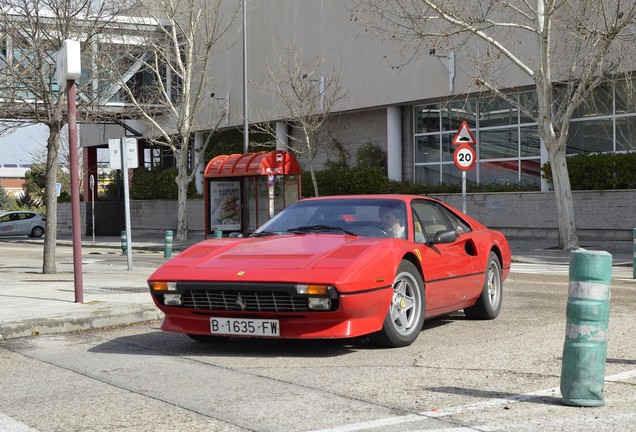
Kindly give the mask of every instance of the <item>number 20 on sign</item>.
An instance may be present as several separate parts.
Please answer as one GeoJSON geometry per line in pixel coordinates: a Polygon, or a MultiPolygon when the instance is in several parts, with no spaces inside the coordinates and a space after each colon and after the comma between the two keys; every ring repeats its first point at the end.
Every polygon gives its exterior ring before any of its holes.
{"type": "Polygon", "coordinates": [[[474,149],[469,145],[464,144],[457,147],[454,153],[454,162],[457,168],[464,171],[471,169],[475,164],[476,155],[474,149]]]}

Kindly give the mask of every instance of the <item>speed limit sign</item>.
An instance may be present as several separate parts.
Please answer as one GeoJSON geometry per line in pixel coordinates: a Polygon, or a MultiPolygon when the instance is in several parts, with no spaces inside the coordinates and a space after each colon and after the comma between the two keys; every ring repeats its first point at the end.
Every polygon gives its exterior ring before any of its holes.
{"type": "Polygon", "coordinates": [[[464,144],[457,147],[454,153],[454,162],[457,168],[465,171],[470,169],[475,165],[476,154],[473,148],[469,145],[464,144]]]}

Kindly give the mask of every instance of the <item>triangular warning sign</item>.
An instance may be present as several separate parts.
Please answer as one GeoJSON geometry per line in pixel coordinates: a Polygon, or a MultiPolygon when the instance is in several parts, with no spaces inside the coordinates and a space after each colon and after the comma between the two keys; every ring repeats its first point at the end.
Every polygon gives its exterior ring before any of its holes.
{"type": "Polygon", "coordinates": [[[453,139],[452,142],[453,145],[460,145],[464,144],[471,145],[475,145],[476,141],[466,121],[463,121],[457,133],[453,139]]]}

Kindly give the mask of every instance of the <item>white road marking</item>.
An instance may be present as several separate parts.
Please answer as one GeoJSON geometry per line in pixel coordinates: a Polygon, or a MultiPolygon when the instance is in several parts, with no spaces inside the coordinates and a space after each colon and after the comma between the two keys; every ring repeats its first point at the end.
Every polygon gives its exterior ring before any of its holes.
{"type": "MultiPolygon", "coordinates": [[[[524,394],[503,398],[498,398],[479,402],[472,404],[444,409],[431,411],[427,411],[398,417],[393,417],[362,422],[330,428],[311,431],[314,432],[349,432],[360,431],[387,426],[421,421],[427,418],[440,418],[448,416],[456,415],[513,403],[521,402],[546,396],[551,396],[560,397],[560,391],[559,387],[554,387],[524,394]]],[[[493,425],[482,427],[467,427],[433,430],[427,430],[427,432],[459,432],[479,430],[482,431],[497,430],[499,426],[493,425]]],[[[605,377],[605,381],[610,382],[617,382],[622,381],[636,377],[636,369],[629,371],[605,377]]]]}
{"type": "Polygon", "coordinates": [[[25,424],[10,417],[0,412],[0,430],[4,432],[38,432],[38,430],[30,427],[25,424]]]}

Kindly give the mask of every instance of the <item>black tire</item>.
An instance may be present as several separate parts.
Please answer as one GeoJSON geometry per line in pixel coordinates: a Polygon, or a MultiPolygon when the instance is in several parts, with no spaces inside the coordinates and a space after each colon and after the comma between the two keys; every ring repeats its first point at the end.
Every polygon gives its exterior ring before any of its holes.
{"type": "Polygon", "coordinates": [[[208,343],[221,342],[226,340],[229,338],[226,336],[220,336],[201,334],[187,334],[188,337],[197,342],[208,343]]]}
{"type": "Polygon", "coordinates": [[[31,234],[32,237],[42,237],[44,234],[44,230],[42,227],[38,226],[37,226],[32,229],[31,234]]]}
{"type": "Polygon", "coordinates": [[[483,289],[481,294],[474,306],[464,309],[466,316],[471,319],[482,320],[487,320],[496,318],[499,314],[501,309],[503,297],[502,274],[501,265],[497,256],[494,252],[490,252],[488,263],[485,273],[485,280],[483,289]]]}
{"type": "Polygon", "coordinates": [[[416,340],[423,326],[426,303],[423,280],[421,275],[413,263],[403,260],[399,267],[393,283],[393,297],[383,324],[382,330],[375,335],[376,342],[383,346],[392,348],[408,346],[416,340]]]}

